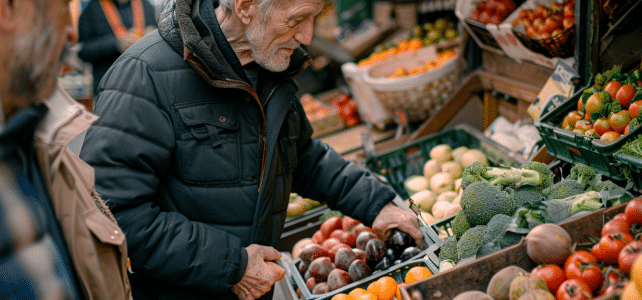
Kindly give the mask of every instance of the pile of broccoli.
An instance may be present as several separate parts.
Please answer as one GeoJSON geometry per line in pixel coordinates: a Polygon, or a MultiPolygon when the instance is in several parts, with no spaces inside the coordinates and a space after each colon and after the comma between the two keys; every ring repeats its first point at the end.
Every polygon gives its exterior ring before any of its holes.
{"type": "Polygon", "coordinates": [[[558,222],[582,211],[593,211],[605,206],[601,192],[623,189],[610,180],[602,180],[601,176],[589,166],[579,163],[571,167],[570,174],[561,181],[554,183],[554,174],[545,163],[532,162],[519,168],[486,166],[478,161],[464,168],[461,186],[463,190],[460,202],[462,209],[451,222],[452,236],[448,237],[440,250],[439,258],[456,263],[485,254],[482,249],[501,249],[517,244],[523,236],[533,226],[524,227],[518,218],[535,217],[541,222],[558,222]]]}

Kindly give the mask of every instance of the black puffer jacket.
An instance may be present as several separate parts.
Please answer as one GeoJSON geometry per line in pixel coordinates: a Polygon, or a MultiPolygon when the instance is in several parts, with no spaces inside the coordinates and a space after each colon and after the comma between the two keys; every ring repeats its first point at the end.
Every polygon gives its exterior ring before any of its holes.
{"type": "Polygon", "coordinates": [[[112,66],[101,83],[95,111],[101,117],[87,133],[80,156],[96,169],[96,189],[107,202],[127,237],[133,273],[130,277],[135,298],[147,299],[236,299],[230,290],[244,273],[243,248],[251,244],[275,245],[282,233],[290,191],[325,202],[330,206],[370,225],[382,207],[396,196],[392,189],[380,183],[365,169],[344,159],[327,145],[311,137],[311,127],[295,94],[298,88],[292,79],[311,61],[301,48],[294,52],[289,70],[276,74],[260,69],[258,93],[251,87],[237,58],[223,35],[215,17],[213,1],[177,0],[169,2],[161,15],[159,30],[146,36],[125,52],[112,66]]]}

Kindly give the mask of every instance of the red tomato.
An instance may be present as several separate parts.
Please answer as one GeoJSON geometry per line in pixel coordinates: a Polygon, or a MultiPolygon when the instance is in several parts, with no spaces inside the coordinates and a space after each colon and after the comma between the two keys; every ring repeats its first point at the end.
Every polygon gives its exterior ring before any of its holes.
{"type": "Polygon", "coordinates": [[[642,224],[642,197],[638,197],[638,198],[633,199],[628,202],[625,208],[625,211],[626,219],[629,225],[636,224],[642,224]]]}
{"type": "Polygon", "coordinates": [[[617,233],[619,234],[606,235],[602,236],[599,242],[594,245],[591,249],[591,253],[601,262],[609,264],[614,264],[618,262],[618,256],[621,250],[629,243],[633,240],[633,236],[629,233],[617,233]]]}
{"type": "Polygon", "coordinates": [[[577,279],[586,283],[591,291],[597,290],[600,286],[603,280],[603,276],[596,257],[586,250],[579,250],[569,256],[566,260],[564,270],[567,279],[577,279]]]}
{"type": "Polygon", "coordinates": [[[343,216],[342,221],[342,228],[344,231],[351,232],[354,227],[355,226],[361,222],[355,219],[348,216],[343,216]]]}
{"type": "Polygon", "coordinates": [[[584,282],[580,280],[576,279],[568,279],[561,284],[556,293],[556,300],[578,300],[591,299],[593,294],[589,286],[584,282]]]}
{"type": "Polygon", "coordinates": [[[564,17],[562,22],[563,26],[564,31],[565,30],[573,26],[574,26],[575,22],[574,16],[573,18],[570,18],[564,17]]]}
{"type": "Polygon", "coordinates": [[[540,265],[534,268],[531,272],[531,274],[535,275],[544,279],[545,280],[549,291],[554,294],[558,289],[561,284],[566,280],[564,270],[560,266],[553,264],[548,265],[540,265]]]}
{"type": "Polygon", "coordinates": [[[612,130],[610,124],[609,120],[606,118],[599,118],[594,122],[593,127],[596,133],[600,136],[604,134],[605,132],[610,131],[612,130]]]}
{"type": "Polygon", "coordinates": [[[621,136],[622,135],[614,131],[609,131],[605,133],[600,137],[600,141],[607,143],[611,143],[617,141],[621,136]]]}
{"type": "Polygon", "coordinates": [[[627,275],[631,274],[630,273],[631,267],[640,254],[642,254],[642,241],[638,240],[635,240],[626,245],[618,254],[618,265],[621,271],[627,275]]]}
{"type": "Polygon", "coordinates": [[[615,215],[612,220],[619,219],[626,220],[626,214],[624,213],[619,213],[615,215]]]}
{"type": "Polygon", "coordinates": [[[593,125],[593,124],[586,120],[580,120],[578,121],[577,121],[574,127],[576,129],[581,129],[585,131],[589,129],[592,129],[593,125]]]}
{"type": "Polygon", "coordinates": [[[614,80],[610,82],[604,87],[604,90],[608,92],[610,96],[612,101],[615,101],[617,92],[619,91],[622,85],[622,83],[618,81],[614,80]]]}
{"type": "Polygon", "coordinates": [[[599,93],[595,93],[588,98],[586,102],[585,109],[585,120],[590,120],[592,112],[593,113],[597,113],[601,112],[604,107],[605,103],[605,99],[599,93]]]}
{"type": "Polygon", "coordinates": [[[616,95],[616,98],[624,108],[628,108],[630,103],[630,101],[635,95],[637,91],[634,85],[632,84],[626,84],[621,87],[618,91],[616,95]]]}
{"type": "Polygon", "coordinates": [[[316,230],[312,237],[313,242],[319,245],[321,245],[325,240],[325,239],[322,234],[320,230],[316,230]]]}
{"type": "Polygon", "coordinates": [[[609,267],[605,270],[605,274],[607,278],[602,289],[597,296],[601,296],[613,293],[617,289],[623,289],[628,284],[628,280],[623,276],[624,274],[619,270],[615,269],[611,267],[609,267]]]}
{"type": "Polygon", "coordinates": [[[337,216],[333,216],[323,221],[320,226],[320,230],[326,240],[328,237],[329,239],[331,232],[337,229],[342,229],[342,226],[341,217],[337,216]]]}
{"type": "Polygon", "coordinates": [[[581,96],[578,100],[577,105],[577,110],[578,112],[582,112],[583,111],[582,107],[583,109],[583,102],[581,96]]]}
{"type": "Polygon", "coordinates": [[[570,2],[566,2],[564,6],[563,12],[563,16],[566,18],[573,18],[575,17],[575,13],[573,4],[570,2]]]}
{"type": "Polygon", "coordinates": [[[642,108],[642,100],[638,100],[630,104],[628,111],[630,119],[633,119],[639,116],[641,108],[642,108]]]}
{"type": "Polygon", "coordinates": [[[624,218],[620,217],[619,218],[615,218],[605,223],[603,227],[601,232],[601,236],[610,235],[621,233],[626,233],[631,234],[630,230],[630,226],[627,222],[625,218],[626,217],[624,214],[624,218]]]}
{"type": "Polygon", "coordinates": [[[549,17],[551,18],[547,18],[544,22],[543,31],[550,34],[551,36],[553,36],[551,33],[555,30],[559,28],[561,25],[561,20],[554,17],[549,17]]]}
{"type": "Polygon", "coordinates": [[[613,112],[609,118],[609,120],[612,130],[620,134],[624,132],[625,127],[629,124],[630,120],[630,118],[627,110],[622,110],[614,114],[613,112]]]}

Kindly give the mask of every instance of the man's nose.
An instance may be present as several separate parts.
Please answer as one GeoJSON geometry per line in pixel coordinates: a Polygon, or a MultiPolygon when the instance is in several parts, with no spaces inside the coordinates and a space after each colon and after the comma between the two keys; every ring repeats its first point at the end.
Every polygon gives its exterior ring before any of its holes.
{"type": "Polygon", "coordinates": [[[314,18],[310,18],[305,21],[299,24],[299,25],[296,32],[294,37],[296,41],[302,44],[307,45],[311,44],[313,36],[314,30],[314,18]]]}

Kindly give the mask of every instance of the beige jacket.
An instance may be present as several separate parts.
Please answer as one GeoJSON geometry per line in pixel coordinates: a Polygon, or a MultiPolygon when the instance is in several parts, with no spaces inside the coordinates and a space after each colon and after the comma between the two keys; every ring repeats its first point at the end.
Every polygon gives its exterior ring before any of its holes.
{"type": "Polygon", "coordinates": [[[125,237],[109,210],[94,190],[94,169],[83,161],[67,147],[72,140],[87,129],[98,117],[89,112],[80,104],[71,98],[62,88],[58,87],[53,96],[45,102],[49,110],[35,134],[34,143],[41,172],[49,193],[58,220],[66,240],[82,291],[87,299],[103,299],[107,300],[124,299],[132,299],[127,273],[127,253],[125,237]]]}

